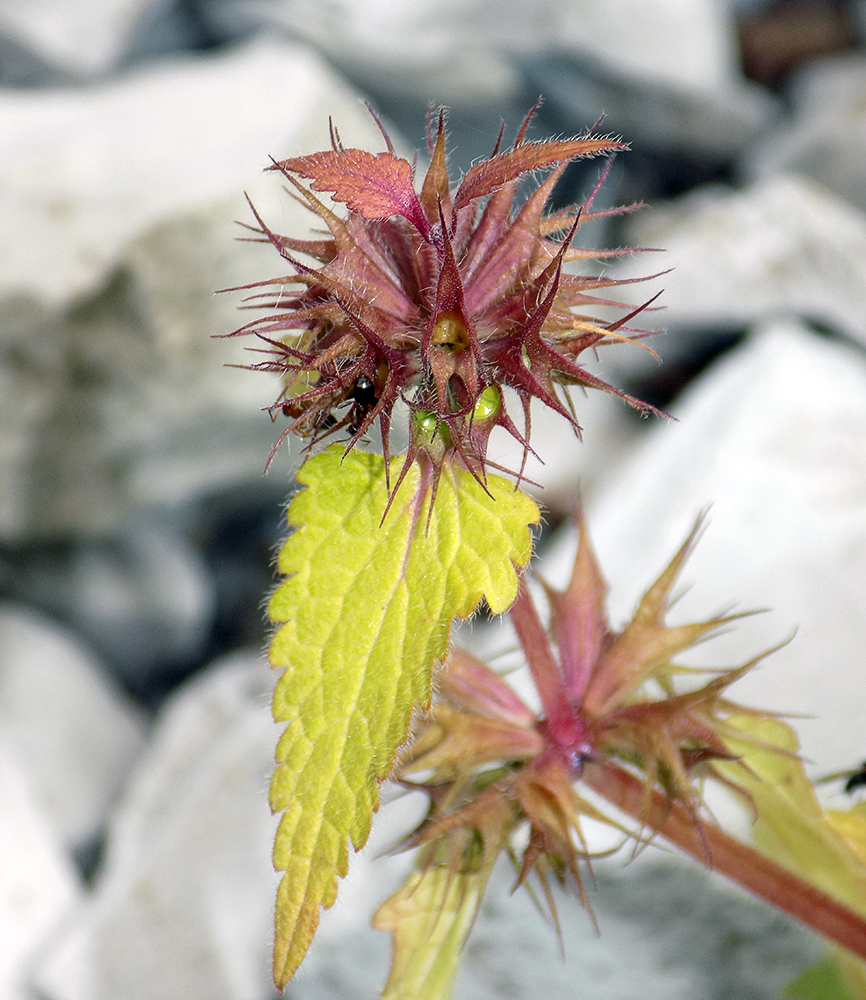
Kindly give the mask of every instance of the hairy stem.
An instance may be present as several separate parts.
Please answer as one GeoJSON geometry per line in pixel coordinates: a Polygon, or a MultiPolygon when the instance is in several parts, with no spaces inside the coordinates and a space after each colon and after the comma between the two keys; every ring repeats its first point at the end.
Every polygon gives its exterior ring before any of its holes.
{"type": "Polygon", "coordinates": [[[669,802],[663,794],[654,789],[648,790],[642,781],[624,769],[613,764],[597,762],[587,766],[582,779],[593,789],[627,813],[689,854],[848,950],[866,959],[866,921],[850,909],[757,851],[710,824],[697,828],[686,810],[676,802],[669,802]]]}

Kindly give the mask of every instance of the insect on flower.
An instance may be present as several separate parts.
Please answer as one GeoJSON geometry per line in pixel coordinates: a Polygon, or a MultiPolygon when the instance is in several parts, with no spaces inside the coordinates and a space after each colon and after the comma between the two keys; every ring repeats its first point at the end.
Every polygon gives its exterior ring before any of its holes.
{"type": "Polygon", "coordinates": [[[593,375],[576,361],[581,352],[618,341],[640,339],[649,333],[628,325],[653,299],[636,308],[610,296],[606,290],[624,282],[602,275],[576,275],[565,269],[574,262],[611,258],[632,251],[583,249],[573,242],[582,223],[638,206],[593,211],[593,202],[610,166],[582,204],[549,213],[548,201],[567,164],[575,158],[611,154],[626,147],[616,139],[590,134],[574,139],[531,142],[525,137],[535,107],[522,123],[512,148],[501,152],[502,130],[491,157],[471,167],[452,191],[446,163],[445,112],[439,111],[435,138],[428,118],[429,166],[416,192],[415,166],[395,153],[390,137],[377,119],[387,150],[376,154],[344,146],[332,125],[330,150],[272,162],[295,196],[326,224],[329,235],[315,240],[275,234],[252,205],[254,240],[270,243],[293,268],[290,273],[242,287],[260,290],[249,305],[264,313],[231,335],[253,334],[263,343],[267,359],[249,367],[281,373],[285,388],[270,410],[290,419],[275,446],[290,432],[307,438],[308,447],[344,428],[349,432],[348,451],[378,422],[387,462],[394,407],[405,402],[410,414],[410,448],[396,488],[419,453],[430,454],[437,474],[446,459],[461,462],[482,481],[488,464],[487,445],[493,426],[503,427],[529,453],[531,399],[536,398],[581,430],[562,388],[575,385],[613,393],[645,413],[654,409],[593,375]],[[548,176],[518,205],[520,182],[542,168],[548,176]],[[523,411],[519,428],[503,403],[506,388],[515,392],[523,411]],[[332,202],[347,206],[342,218],[313,192],[328,192],[332,202]],[[603,321],[596,311],[613,307],[620,318],[603,321]]]}

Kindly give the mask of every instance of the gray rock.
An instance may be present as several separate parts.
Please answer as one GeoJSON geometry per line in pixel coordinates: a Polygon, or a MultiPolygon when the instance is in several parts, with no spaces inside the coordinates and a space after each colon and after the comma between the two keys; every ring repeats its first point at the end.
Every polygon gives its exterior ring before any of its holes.
{"type": "Polygon", "coordinates": [[[556,27],[547,40],[552,52],[543,53],[530,70],[532,79],[551,102],[570,119],[592,121],[605,114],[605,127],[624,134],[633,145],[661,152],[724,160],[745,146],[777,114],[777,104],[767,92],[743,79],[739,68],[734,21],[726,5],[710,0],[668,0],[650,5],[636,0],[617,0],[602,7],[587,0],[560,6],[556,27]]]}
{"type": "Polygon", "coordinates": [[[733,18],[718,0],[670,0],[650,5],[633,0],[617,0],[600,6],[587,0],[563,4],[548,0],[525,3],[480,0],[455,4],[450,0],[429,0],[414,4],[338,1],[330,4],[277,0],[239,6],[217,0],[207,12],[222,31],[234,32],[255,27],[306,39],[339,68],[387,103],[447,104],[461,115],[483,108],[489,117],[509,107],[527,91],[524,78],[579,129],[607,113],[607,126],[654,148],[729,156],[760,129],[777,108],[773,98],[740,78],[733,18]]]}
{"type": "Polygon", "coordinates": [[[54,821],[37,805],[29,777],[19,759],[18,747],[7,742],[6,734],[0,727],[0,848],[3,860],[0,866],[0,995],[6,1000],[31,1000],[32,996],[27,986],[29,967],[35,954],[80,899],[83,890],[70,858],[57,834],[54,821]]]}
{"type": "MultiPolygon", "coordinates": [[[[594,390],[583,393],[576,389],[571,391],[576,416],[583,430],[579,438],[565,419],[548,408],[538,405],[533,405],[531,444],[537,456],[529,454],[524,471],[526,481],[523,488],[536,499],[546,513],[565,518],[572,516],[579,496],[586,500],[602,487],[607,478],[636,444],[647,425],[636,419],[622,400],[594,390]]],[[[520,470],[523,457],[522,447],[509,435],[498,430],[491,438],[488,458],[514,473],[520,470]]],[[[587,363],[588,370],[608,378],[609,353],[639,349],[618,344],[601,352],[600,364],[587,363]]],[[[516,400],[508,409],[518,427],[522,430],[522,412],[516,400]]]]}
{"type": "Polygon", "coordinates": [[[133,508],[175,502],[225,486],[258,480],[278,431],[261,411],[278,393],[277,381],[222,366],[253,361],[240,341],[211,340],[210,334],[229,332],[246,317],[237,311],[241,294],[214,296],[213,289],[278,275],[285,267],[271,249],[238,242],[234,219],[250,220],[243,189],[280,228],[304,234],[312,217],[283,193],[276,177],[262,174],[269,153],[282,156],[328,147],[328,115],[333,115],[346,141],[381,149],[381,136],[358,99],[313,56],[297,47],[261,44],[224,54],[174,63],[85,91],[0,94],[0,209],[7,235],[0,250],[0,422],[5,426],[0,458],[0,538],[16,542],[73,533],[113,533],[133,508]]]}
{"type": "MultiPolygon", "coordinates": [[[[622,466],[588,507],[588,526],[609,590],[613,626],[628,620],[641,594],[682,543],[699,512],[709,509],[709,524],[682,575],[673,621],[699,620],[726,607],[771,610],[739,622],[730,632],[693,650],[686,661],[698,665],[735,666],[789,638],[793,640],[735,685],[730,694],[735,702],[802,716],[794,721],[814,776],[853,767],[864,757],[862,659],[866,571],[866,362],[861,351],[816,336],[797,323],[780,321],[753,335],[742,348],[719,361],[672,407],[678,423],[654,428],[631,460],[622,466]]],[[[562,538],[539,563],[540,572],[558,585],[566,583],[575,537],[562,538]]],[[[826,787],[838,806],[845,801],[839,784],[826,787]]]]}
{"type": "Polygon", "coordinates": [[[786,982],[821,955],[820,943],[790,921],[687,860],[654,847],[625,867],[626,850],[616,857],[595,859],[586,888],[598,925],[598,932],[574,895],[553,889],[562,929],[561,951],[553,927],[543,921],[525,889],[513,893],[514,869],[503,865],[495,875],[463,956],[454,997],[460,1000],[495,1000],[503,996],[523,998],[572,996],[577,982],[585,1000],[621,1000],[625,997],[662,998],[666,1000],[776,1000],[786,982]]]}
{"type": "MultiPolygon", "coordinates": [[[[8,232],[3,247],[0,298],[19,297],[62,308],[103,288],[125,247],[157,226],[199,211],[201,226],[217,224],[210,213],[219,202],[229,200],[235,212],[247,219],[242,192],[273,191],[272,177],[260,177],[270,154],[281,156],[327,146],[329,113],[356,142],[372,142],[379,133],[353,93],[312,54],[296,46],[259,43],[220,54],[173,60],[82,91],[5,92],[0,97],[3,214],[8,232]],[[286,99],[285,113],[274,118],[272,102],[286,99]]],[[[231,251],[223,251],[219,260],[231,259],[231,251]]],[[[224,230],[236,236],[229,219],[224,230]]]]}
{"type": "Polygon", "coordinates": [[[140,18],[154,8],[165,6],[166,0],[91,0],[83,3],[70,4],[62,0],[4,0],[0,13],[0,55],[15,54],[18,71],[13,73],[4,65],[2,76],[4,83],[43,82],[36,77],[40,67],[43,76],[91,77],[103,73],[116,64],[140,18]],[[29,67],[29,74],[21,74],[25,67],[29,67]]]}
{"type": "MultiPolygon", "coordinates": [[[[664,253],[653,257],[652,266],[672,268],[663,279],[665,311],[661,318],[675,334],[700,335],[702,330],[739,330],[774,316],[799,316],[866,343],[866,216],[807,178],[790,174],[765,178],[740,192],[718,187],[700,189],[669,204],[654,206],[636,216],[628,231],[628,244],[664,248],[664,253]]],[[[647,257],[632,258],[612,273],[625,277],[649,272],[647,257]]],[[[664,358],[668,348],[663,342],[656,345],[664,358]]]]}
{"type": "Polygon", "coordinates": [[[854,205],[862,212],[866,211],[866,106],[863,96],[866,91],[866,58],[859,52],[812,61],[800,70],[787,90],[794,109],[792,117],[773,128],[750,149],[744,159],[743,170],[749,178],[763,178],[779,172],[794,172],[809,175],[830,191],[854,205]]]}
{"type": "Polygon", "coordinates": [[[772,96],[747,81],[716,88],[691,88],[662,79],[649,80],[639,75],[629,75],[615,64],[607,66],[590,57],[577,56],[559,51],[525,67],[533,88],[545,94],[548,104],[565,120],[589,124],[604,115],[603,128],[614,134],[624,136],[634,148],[718,166],[741,153],[776,117],[779,108],[772,96]]]}
{"type": "Polygon", "coordinates": [[[116,541],[83,543],[60,551],[51,549],[29,555],[19,573],[15,588],[18,597],[47,610],[68,622],[91,642],[133,690],[140,691],[147,678],[162,669],[171,671],[202,659],[216,610],[213,584],[203,560],[185,536],[168,524],[132,522],[126,525],[116,541]]]}
{"type": "Polygon", "coordinates": [[[214,0],[207,13],[210,20],[222,34],[258,30],[270,35],[277,31],[306,41],[349,77],[387,101],[444,104],[462,112],[500,106],[516,94],[521,80],[508,50],[533,44],[552,4],[547,0],[523,4],[485,0],[456,4],[448,0],[428,0],[411,4],[340,0],[325,4],[309,0],[267,0],[254,4],[236,4],[229,0],[214,0]]]}
{"type": "MultiPolygon", "coordinates": [[[[92,894],[69,922],[69,929],[40,955],[36,982],[51,1000],[113,1000],[124,994],[145,1000],[175,996],[251,1000],[276,995],[270,983],[273,904],[278,878],[271,866],[271,850],[277,821],[268,810],[267,789],[280,727],[272,723],[268,700],[273,678],[261,655],[238,654],[225,658],[173,696],[156,722],[151,742],[111,824],[105,860],[92,894]]],[[[337,904],[324,914],[315,948],[328,957],[334,945],[368,924],[374,907],[397,886],[412,864],[406,855],[384,862],[378,856],[421,820],[420,803],[401,798],[384,810],[363,853],[352,858],[350,875],[342,884],[337,904]]],[[[372,984],[384,981],[384,962],[376,966],[369,957],[365,974],[372,984]]],[[[322,970],[319,960],[311,956],[310,968],[322,970]]]]}
{"type": "Polygon", "coordinates": [[[35,803],[52,824],[56,836],[71,847],[79,847],[93,838],[99,830],[144,742],[143,720],[102,674],[94,658],[74,637],[47,618],[17,605],[0,606],[0,742],[28,780],[35,803]]]}
{"type": "MultiPolygon", "coordinates": [[[[107,852],[92,895],[71,923],[69,931],[46,952],[39,965],[38,985],[53,1000],[115,1000],[119,996],[158,1000],[170,997],[258,1000],[274,994],[270,981],[273,905],[278,880],[270,861],[276,822],[268,809],[267,788],[280,727],[272,722],[268,700],[274,678],[262,656],[246,653],[224,658],[174,694],[156,721],[150,744],[110,826],[107,852]]],[[[383,862],[378,857],[421,820],[421,802],[401,798],[382,811],[364,853],[353,857],[334,909],[325,913],[315,947],[325,955],[349,933],[367,927],[375,905],[396,888],[412,864],[406,855],[383,862]]],[[[384,962],[375,965],[370,957],[365,970],[345,966],[347,973],[369,977],[371,984],[384,982],[384,962]]],[[[310,969],[321,969],[320,960],[311,956],[310,969]]]]}
{"type": "MultiPolygon", "coordinates": [[[[625,854],[595,860],[585,885],[598,925],[598,931],[574,894],[552,887],[562,933],[560,946],[555,928],[545,921],[526,889],[514,890],[515,870],[504,860],[495,868],[478,917],[463,952],[453,995],[456,1000],[533,1000],[537,997],[571,997],[578,982],[585,1000],[622,1000],[625,996],[670,1000],[777,1000],[783,985],[820,955],[820,943],[779,914],[720,881],[690,861],[651,847],[636,861],[624,868],[625,854]]],[[[388,965],[390,936],[373,932],[358,919],[354,927],[315,941],[307,960],[285,991],[292,1000],[330,1000],[335,997],[374,998],[382,986],[388,965]]]]}

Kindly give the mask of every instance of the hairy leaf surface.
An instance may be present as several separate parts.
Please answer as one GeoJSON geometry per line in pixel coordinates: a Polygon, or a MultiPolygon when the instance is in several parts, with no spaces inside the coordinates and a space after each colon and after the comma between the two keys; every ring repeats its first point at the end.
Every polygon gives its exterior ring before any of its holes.
{"type": "Polygon", "coordinates": [[[758,847],[778,862],[861,915],[866,916],[866,863],[860,852],[866,839],[863,834],[864,816],[853,811],[844,824],[837,814],[824,814],[798,754],[799,746],[796,735],[789,725],[777,719],[738,715],[727,720],[746,737],[742,742],[736,738],[726,740],[732,751],[742,755],[742,762],[715,764],[721,771],[732,776],[751,796],[757,813],[753,834],[758,847]],[[759,740],[767,749],[754,745],[759,740]]]}
{"type": "MultiPolygon", "coordinates": [[[[451,620],[472,614],[483,596],[494,613],[505,611],[517,594],[516,566],[526,565],[532,548],[528,525],[539,520],[536,504],[501,477],[487,477],[489,496],[467,471],[445,467],[429,522],[430,490],[416,463],[409,471],[384,521],[380,524],[387,500],[383,457],[335,446],[309,459],[297,477],[305,486],[288,507],[289,524],[297,528],[282,548],[277,566],[288,578],[275,591],[268,610],[273,621],[282,624],[273,637],[268,658],[273,666],[287,668],[276,686],[273,703],[274,719],[288,723],[278,745],[271,794],[272,809],[283,812],[274,847],[274,866],[285,873],[278,890],[274,963],[275,981],[280,988],[289,980],[305,954],[318,923],[320,906],[331,906],[336,896],[338,878],[347,872],[349,840],[357,850],[365,843],[378,801],[378,784],[388,773],[407,734],[413,707],[429,704],[432,666],[446,655],[451,620]]],[[[396,480],[404,458],[392,459],[391,482],[396,480]]]]}
{"type": "Polygon", "coordinates": [[[414,190],[411,165],[408,161],[385,152],[374,154],[357,148],[347,148],[310,154],[283,161],[278,165],[283,169],[311,179],[313,190],[330,192],[335,201],[346,203],[349,208],[368,219],[382,219],[394,215],[404,216],[423,232],[427,227],[418,197],[414,190]]]}
{"type": "Polygon", "coordinates": [[[509,151],[472,166],[466,173],[454,197],[455,210],[463,207],[476,198],[483,197],[501,185],[517,178],[520,174],[576,157],[597,155],[627,148],[624,143],[606,138],[586,138],[523,144],[509,151]]]}

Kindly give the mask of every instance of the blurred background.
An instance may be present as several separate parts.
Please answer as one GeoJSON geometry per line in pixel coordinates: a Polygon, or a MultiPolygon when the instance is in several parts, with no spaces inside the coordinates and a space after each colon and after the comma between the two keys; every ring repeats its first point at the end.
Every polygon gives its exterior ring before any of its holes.
{"type": "MultiPolygon", "coordinates": [[[[592,371],[676,416],[677,423],[641,420],[610,397],[575,397],[583,443],[558,420],[534,414],[533,445],[546,461],[528,469],[546,513],[538,545],[544,572],[557,583],[574,548],[566,522],[580,486],[611,592],[613,624],[620,623],[701,510],[712,504],[711,527],[692,563],[683,613],[704,617],[727,604],[774,609],[707,652],[707,663],[738,663],[799,629],[797,639],[745,686],[740,699],[816,716],[802,727],[804,751],[817,776],[856,765],[865,754],[866,597],[866,0],[2,0],[0,13],[0,785],[0,1000],[132,1000],[136,998],[267,998],[272,890],[266,789],[276,731],[269,719],[264,605],[300,451],[284,446],[265,476],[265,460],[280,429],[262,411],[279,392],[271,377],[237,369],[251,360],[240,340],[213,339],[244,321],[231,287],[282,273],[270,249],[238,241],[246,191],[276,231],[303,236],[310,220],[262,170],[270,160],[326,148],[330,116],[347,145],[383,148],[364,101],[379,113],[403,154],[422,147],[427,109],[447,105],[452,179],[492,149],[503,119],[508,140],[540,94],[531,138],[579,135],[604,116],[601,130],[627,139],[600,196],[606,206],[644,201],[646,209],[581,230],[582,245],[663,248],[623,259],[612,272],[628,278],[673,269],[649,285],[631,286],[635,304],[664,287],[653,346],[664,361],[624,344],[587,362],[592,371]]],[[[818,946],[701,874],[646,866],[623,881],[600,875],[601,941],[578,912],[561,963],[554,943],[519,928],[542,920],[508,900],[495,904],[468,959],[461,997],[572,996],[577,981],[583,998],[771,998],[818,946]],[[623,969],[624,941],[636,955],[623,969]]],[[[360,910],[399,878],[359,859],[314,953],[288,994],[300,997],[374,996],[387,962],[387,936],[358,933],[360,910]]],[[[559,205],[583,199],[603,168],[590,160],[570,166],[556,194],[559,205]]],[[[462,636],[481,650],[508,643],[504,632],[478,623],[462,636]]],[[[399,818],[377,836],[380,851],[411,821],[399,818]]],[[[838,781],[826,794],[846,803],[838,781]]],[[[516,461],[503,441],[498,459],[516,461]]]]}

